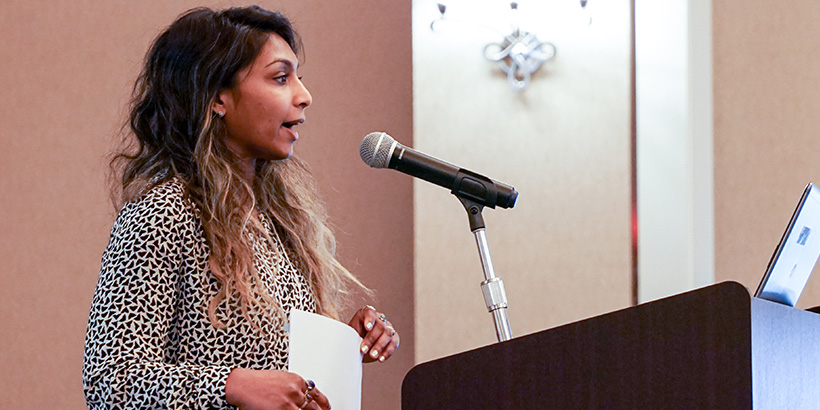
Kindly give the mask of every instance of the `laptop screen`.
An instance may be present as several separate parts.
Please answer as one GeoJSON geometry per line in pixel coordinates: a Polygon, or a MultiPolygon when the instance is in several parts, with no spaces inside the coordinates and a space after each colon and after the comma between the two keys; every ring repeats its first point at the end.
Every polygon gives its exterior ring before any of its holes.
{"type": "Polygon", "coordinates": [[[754,296],[790,306],[795,306],[820,255],[820,189],[810,182],[806,188],[785,232],[769,263],[766,273],[754,296]]]}

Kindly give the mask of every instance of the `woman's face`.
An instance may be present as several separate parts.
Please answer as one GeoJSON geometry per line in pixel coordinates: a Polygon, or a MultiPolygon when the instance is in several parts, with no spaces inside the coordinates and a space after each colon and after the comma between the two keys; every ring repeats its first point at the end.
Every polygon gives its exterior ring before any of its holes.
{"type": "Polygon", "coordinates": [[[252,63],[237,74],[237,81],[234,87],[220,91],[214,107],[215,112],[224,113],[223,120],[227,127],[226,145],[242,160],[262,159],[267,160],[287,159],[293,152],[292,145],[299,138],[295,127],[305,121],[304,111],[312,102],[311,96],[297,75],[298,59],[286,41],[276,34],[271,34],[257,57],[252,63]]]}

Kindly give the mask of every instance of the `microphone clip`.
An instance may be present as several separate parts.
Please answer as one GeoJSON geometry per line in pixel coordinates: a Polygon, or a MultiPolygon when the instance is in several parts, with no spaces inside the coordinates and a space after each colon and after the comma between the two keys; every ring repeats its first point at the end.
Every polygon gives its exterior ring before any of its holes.
{"type": "Polygon", "coordinates": [[[466,200],[487,206],[494,210],[498,201],[498,192],[492,179],[477,173],[462,168],[457,172],[451,193],[460,199],[462,203],[466,200]]]}
{"type": "Polygon", "coordinates": [[[451,193],[459,198],[464,198],[493,209],[497,206],[505,208],[512,208],[515,204],[518,194],[513,187],[495,181],[483,175],[461,168],[459,168],[452,185],[451,193]]]}
{"type": "Polygon", "coordinates": [[[486,228],[483,217],[482,212],[485,206],[469,199],[468,199],[463,196],[455,195],[462,204],[467,212],[471,232],[475,233],[478,230],[486,228]]]}

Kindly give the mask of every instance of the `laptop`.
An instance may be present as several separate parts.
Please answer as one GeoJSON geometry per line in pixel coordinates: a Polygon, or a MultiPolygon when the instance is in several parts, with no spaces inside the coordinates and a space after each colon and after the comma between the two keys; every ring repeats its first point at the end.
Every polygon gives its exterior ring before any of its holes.
{"type": "Polygon", "coordinates": [[[754,296],[760,298],[794,307],[807,282],[820,255],[820,189],[811,182],[806,187],[789,223],[789,224],[768,265],[767,270],[754,296]]]}

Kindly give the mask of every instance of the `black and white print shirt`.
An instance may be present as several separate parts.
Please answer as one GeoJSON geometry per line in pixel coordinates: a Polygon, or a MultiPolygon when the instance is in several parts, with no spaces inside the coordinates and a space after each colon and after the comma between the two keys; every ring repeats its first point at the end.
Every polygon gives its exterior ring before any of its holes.
{"type": "MultiPolygon", "coordinates": [[[[89,315],[83,369],[83,387],[89,409],[221,409],[234,408],[225,402],[225,382],[230,371],[235,367],[287,370],[288,339],[282,321],[260,313],[257,307],[251,310],[251,316],[257,324],[256,329],[245,319],[234,297],[228,309],[223,301],[217,315],[227,325],[225,329],[214,328],[208,318],[208,305],[219,290],[218,282],[208,271],[209,250],[198,213],[193,203],[183,195],[183,183],[176,179],[157,186],[137,201],[127,204],[121,211],[112,229],[110,241],[103,255],[101,269],[89,315]]],[[[294,308],[315,312],[315,300],[305,279],[291,264],[268,219],[263,215],[259,217],[277,244],[273,250],[267,241],[260,239],[253,240],[255,266],[268,292],[282,307],[285,313],[294,308]]]]}

